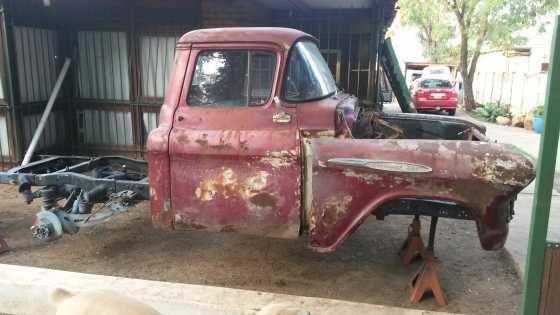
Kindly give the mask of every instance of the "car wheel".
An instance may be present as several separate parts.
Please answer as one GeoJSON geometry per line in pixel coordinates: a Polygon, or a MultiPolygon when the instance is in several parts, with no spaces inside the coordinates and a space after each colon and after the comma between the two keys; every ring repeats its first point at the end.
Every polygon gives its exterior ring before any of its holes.
{"type": "Polygon", "coordinates": [[[455,109],[451,109],[449,110],[448,111],[448,112],[450,116],[454,116],[456,111],[455,109]]]}

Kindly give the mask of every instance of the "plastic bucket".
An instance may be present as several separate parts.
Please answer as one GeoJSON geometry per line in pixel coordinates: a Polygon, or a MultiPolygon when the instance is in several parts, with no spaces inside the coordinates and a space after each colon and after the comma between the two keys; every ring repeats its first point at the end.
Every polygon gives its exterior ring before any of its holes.
{"type": "Polygon", "coordinates": [[[532,122],[533,120],[533,130],[538,133],[542,134],[544,131],[544,118],[539,116],[534,116],[532,122]]]}

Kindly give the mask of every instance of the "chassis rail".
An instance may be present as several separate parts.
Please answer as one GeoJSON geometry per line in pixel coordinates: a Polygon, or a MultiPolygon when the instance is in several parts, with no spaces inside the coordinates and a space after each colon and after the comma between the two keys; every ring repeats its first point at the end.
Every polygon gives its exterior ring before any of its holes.
{"type": "Polygon", "coordinates": [[[65,233],[73,234],[78,232],[80,228],[99,224],[107,221],[114,215],[126,211],[139,201],[149,199],[149,184],[147,174],[148,167],[147,162],[116,156],[108,156],[95,158],[78,156],[46,156],[26,165],[13,168],[5,172],[0,172],[0,184],[9,184],[18,185],[18,191],[23,197],[26,203],[31,203],[34,199],[42,198],[42,209],[37,213],[35,222],[31,229],[34,237],[42,240],[49,241],[59,238],[65,233]],[[38,189],[32,192],[32,186],[42,186],[38,189]]]}

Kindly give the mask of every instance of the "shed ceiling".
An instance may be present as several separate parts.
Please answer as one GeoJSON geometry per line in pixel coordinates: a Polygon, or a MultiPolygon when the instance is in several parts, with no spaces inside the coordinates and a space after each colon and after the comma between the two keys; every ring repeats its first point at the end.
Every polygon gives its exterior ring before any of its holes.
{"type": "Polygon", "coordinates": [[[302,8],[311,9],[351,9],[370,8],[373,0],[346,0],[342,1],[338,0],[255,0],[258,2],[272,8],[277,9],[304,9],[302,8]]]}

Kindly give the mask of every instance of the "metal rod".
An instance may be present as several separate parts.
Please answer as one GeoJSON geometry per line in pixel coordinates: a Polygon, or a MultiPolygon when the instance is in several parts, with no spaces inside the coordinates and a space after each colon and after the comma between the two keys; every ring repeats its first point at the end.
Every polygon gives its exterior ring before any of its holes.
{"type": "Polygon", "coordinates": [[[429,233],[429,240],[427,248],[427,250],[433,253],[434,251],[435,236],[437,225],[437,224],[439,217],[435,216],[432,216],[431,219],[429,233]]]}
{"type": "Polygon", "coordinates": [[[550,55],[550,67],[548,75],[547,90],[545,101],[544,132],[541,138],[537,168],[537,173],[530,228],[529,241],[525,274],[523,306],[522,305],[523,315],[538,314],[540,301],[546,241],[554,178],[554,171],[555,167],[560,128],[560,89],[556,88],[560,81],[560,16],[556,16],[550,55]]]}
{"type": "Polygon", "coordinates": [[[66,58],[62,69],[59,75],[55,84],[52,92],[37,128],[33,137],[30,143],[21,165],[23,166],[27,165],[30,161],[33,155],[38,142],[41,136],[47,121],[49,117],[63,82],[69,68],[71,62],[71,58],[66,58]]]}

